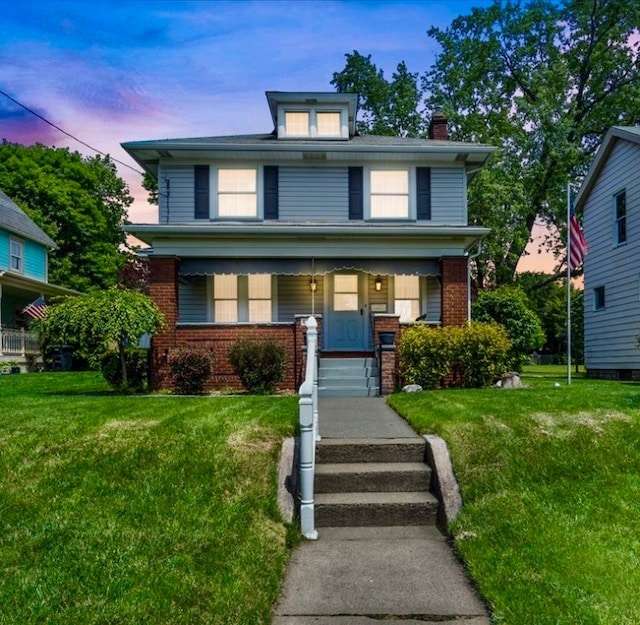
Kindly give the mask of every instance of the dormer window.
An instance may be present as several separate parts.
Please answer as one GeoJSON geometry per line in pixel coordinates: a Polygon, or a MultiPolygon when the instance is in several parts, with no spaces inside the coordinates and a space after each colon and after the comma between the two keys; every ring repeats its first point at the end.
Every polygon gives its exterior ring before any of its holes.
{"type": "Polygon", "coordinates": [[[309,119],[310,117],[308,112],[303,112],[287,111],[285,114],[285,132],[288,137],[305,137],[310,136],[310,126],[309,119]]]}
{"type": "Polygon", "coordinates": [[[343,124],[343,114],[339,111],[323,111],[313,108],[309,111],[291,110],[284,110],[284,138],[300,138],[337,139],[348,138],[346,120],[343,124]]]}
{"type": "Polygon", "coordinates": [[[339,112],[317,112],[316,116],[317,126],[317,132],[319,137],[341,137],[341,116],[339,112]]]}

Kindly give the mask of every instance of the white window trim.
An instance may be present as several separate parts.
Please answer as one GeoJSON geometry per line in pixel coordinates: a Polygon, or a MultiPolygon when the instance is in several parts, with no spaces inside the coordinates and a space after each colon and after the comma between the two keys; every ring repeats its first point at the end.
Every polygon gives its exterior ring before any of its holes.
{"type": "Polygon", "coordinates": [[[263,168],[256,163],[252,162],[239,164],[241,163],[221,163],[210,166],[209,177],[210,186],[209,193],[209,211],[210,219],[224,221],[258,221],[264,219],[264,185],[263,168]],[[230,170],[231,169],[255,169],[256,173],[256,216],[220,216],[218,206],[218,170],[230,170]]]}
{"type": "Polygon", "coordinates": [[[212,323],[217,323],[221,325],[233,325],[244,324],[259,325],[273,323],[277,322],[278,309],[277,290],[277,275],[271,275],[271,321],[267,322],[255,322],[249,321],[248,274],[238,274],[237,279],[237,321],[233,322],[219,322],[215,320],[215,309],[214,276],[208,276],[206,287],[207,305],[207,319],[212,323]]]}
{"type": "Polygon", "coordinates": [[[9,236],[9,270],[20,273],[24,273],[25,263],[25,245],[23,240],[13,236],[9,236]],[[20,253],[18,257],[14,255],[12,249],[13,244],[18,245],[20,253]],[[12,263],[13,257],[18,258],[19,262],[19,268],[14,268],[12,263]]]}
{"type": "Polygon", "coordinates": [[[325,141],[337,140],[342,141],[349,138],[348,112],[346,107],[331,105],[315,105],[307,107],[299,104],[278,105],[278,139],[316,139],[325,141]],[[309,133],[304,135],[288,135],[286,131],[285,117],[286,112],[309,113],[309,133]],[[340,135],[319,135],[317,127],[317,112],[328,113],[340,113],[340,126],[341,130],[340,135]]]}
{"type": "Polygon", "coordinates": [[[416,176],[416,167],[388,166],[365,166],[363,174],[363,205],[364,220],[379,222],[390,221],[400,221],[404,222],[417,220],[416,176]],[[372,217],[371,212],[371,171],[408,171],[408,213],[407,217],[372,217]]]}
{"type": "Polygon", "coordinates": [[[613,194],[612,202],[613,224],[613,239],[615,247],[626,245],[629,237],[628,234],[628,216],[626,192],[626,187],[613,194]],[[625,240],[620,242],[618,235],[618,226],[619,220],[617,216],[617,198],[624,194],[625,196],[625,213],[624,217],[625,225],[625,240]]]}

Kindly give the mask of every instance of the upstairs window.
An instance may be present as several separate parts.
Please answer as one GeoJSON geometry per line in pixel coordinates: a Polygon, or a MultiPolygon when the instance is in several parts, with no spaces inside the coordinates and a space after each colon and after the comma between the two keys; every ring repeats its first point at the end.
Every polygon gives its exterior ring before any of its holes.
{"type": "Polygon", "coordinates": [[[409,172],[405,170],[371,170],[370,175],[370,215],[372,219],[409,219],[409,172]]]}
{"type": "Polygon", "coordinates": [[[626,191],[622,191],[614,196],[615,216],[615,223],[616,243],[619,244],[625,243],[627,239],[626,222],[626,191]]]}
{"type": "Polygon", "coordinates": [[[218,186],[217,190],[218,202],[218,217],[235,218],[257,218],[257,169],[226,169],[220,168],[218,172],[218,186]]]}
{"type": "Polygon", "coordinates": [[[11,270],[19,272],[23,272],[23,242],[17,239],[10,238],[10,261],[9,266],[11,270]]]}
{"type": "Polygon", "coordinates": [[[400,315],[400,323],[406,323],[414,321],[420,316],[420,291],[419,276],[399,275],[394,276],[394,289],[395,293],[394,300],[394,306],[395,314],[400,315]]]}
{"type": "Polygon", "coordinates": [[[280,125],[278,131],[280,138],[344,139],[348,138],[348,131],[346,127],[346,115],[339,110],[318,110],[314,106],[306,110],[281,110],[279,114],[284,123],[280,125]]]}
{"type": "Polygon", "coordinates": [[[299,112],[287,111],[285,114],[285,132],[288,137],[297,136],[310,136],[310,119],[309,112],[299,112]]]}

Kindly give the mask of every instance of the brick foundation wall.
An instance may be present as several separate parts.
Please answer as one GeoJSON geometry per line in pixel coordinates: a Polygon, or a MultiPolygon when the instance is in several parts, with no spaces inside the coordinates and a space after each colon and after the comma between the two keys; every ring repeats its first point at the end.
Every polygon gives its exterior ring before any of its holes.
{"type": "Polygon", "coordinates": [[[467,257],[447,257],[441,259],[441,280],[442,284],[441,305],[441,318],[443,326],[450,325],[463,325],[467,322],[468,318],[467,283],[467,257]]]}

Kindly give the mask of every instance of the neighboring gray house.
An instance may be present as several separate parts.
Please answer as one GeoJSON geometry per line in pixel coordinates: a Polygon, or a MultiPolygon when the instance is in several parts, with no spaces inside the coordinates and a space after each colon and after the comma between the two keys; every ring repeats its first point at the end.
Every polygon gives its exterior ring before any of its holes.
{"type": "Polygon", "coordinates": [[[576,210],[583,213],[584,233],[589,246],[584,265],[585,321],[584,331],[585,365],[590,376],[623,379],[640,379],[640,351],[636,339],[640,332],[640,197],[640,127],[616,127],[608,131],[576,198],[576,210]]]}
{"type": "Polygon", "coordinates": [[[273,132],[251,135],[125,142],[122,147],[159,182],[159,224],[127,225],[127,231],[150,245],[151,293],[169,321],[169,329],[153,340],[154,386],[167,385],[167,361],[173,349],[187,344],[205,347],[216,355],[213,386],[237,386],[226,361],[226,350],[237,337],[274,338],[285,346],[289,355],[283,387],[293,389],[299,384],[304,338],[299,319],[314,313],[320,320],[323,355],[373,356],[382,329],[398,335],[403,325],[419,318],[433,324],[463,324],[468,318],[468,255],[488,229],[467,224],[467,184],[495,149],[491,146],[448,141],[446,117],[437,113],[432,121],[429,140],[355,134],[356,94],[266,92],[274,127],[273,132]]]}
{"type": "Polygon", "coordinates": [[[54,241],[23,212],[5,193],[0,190],[0,361],[22,360],[27,352],[39,352],[40,347],[37,334],[27,331],[31,317],[23,312],[26,307],[37,300],[43,301],[50,297],[75,293],[68,289],[48,283],[48,252],[57,247],[54,241]]]}

